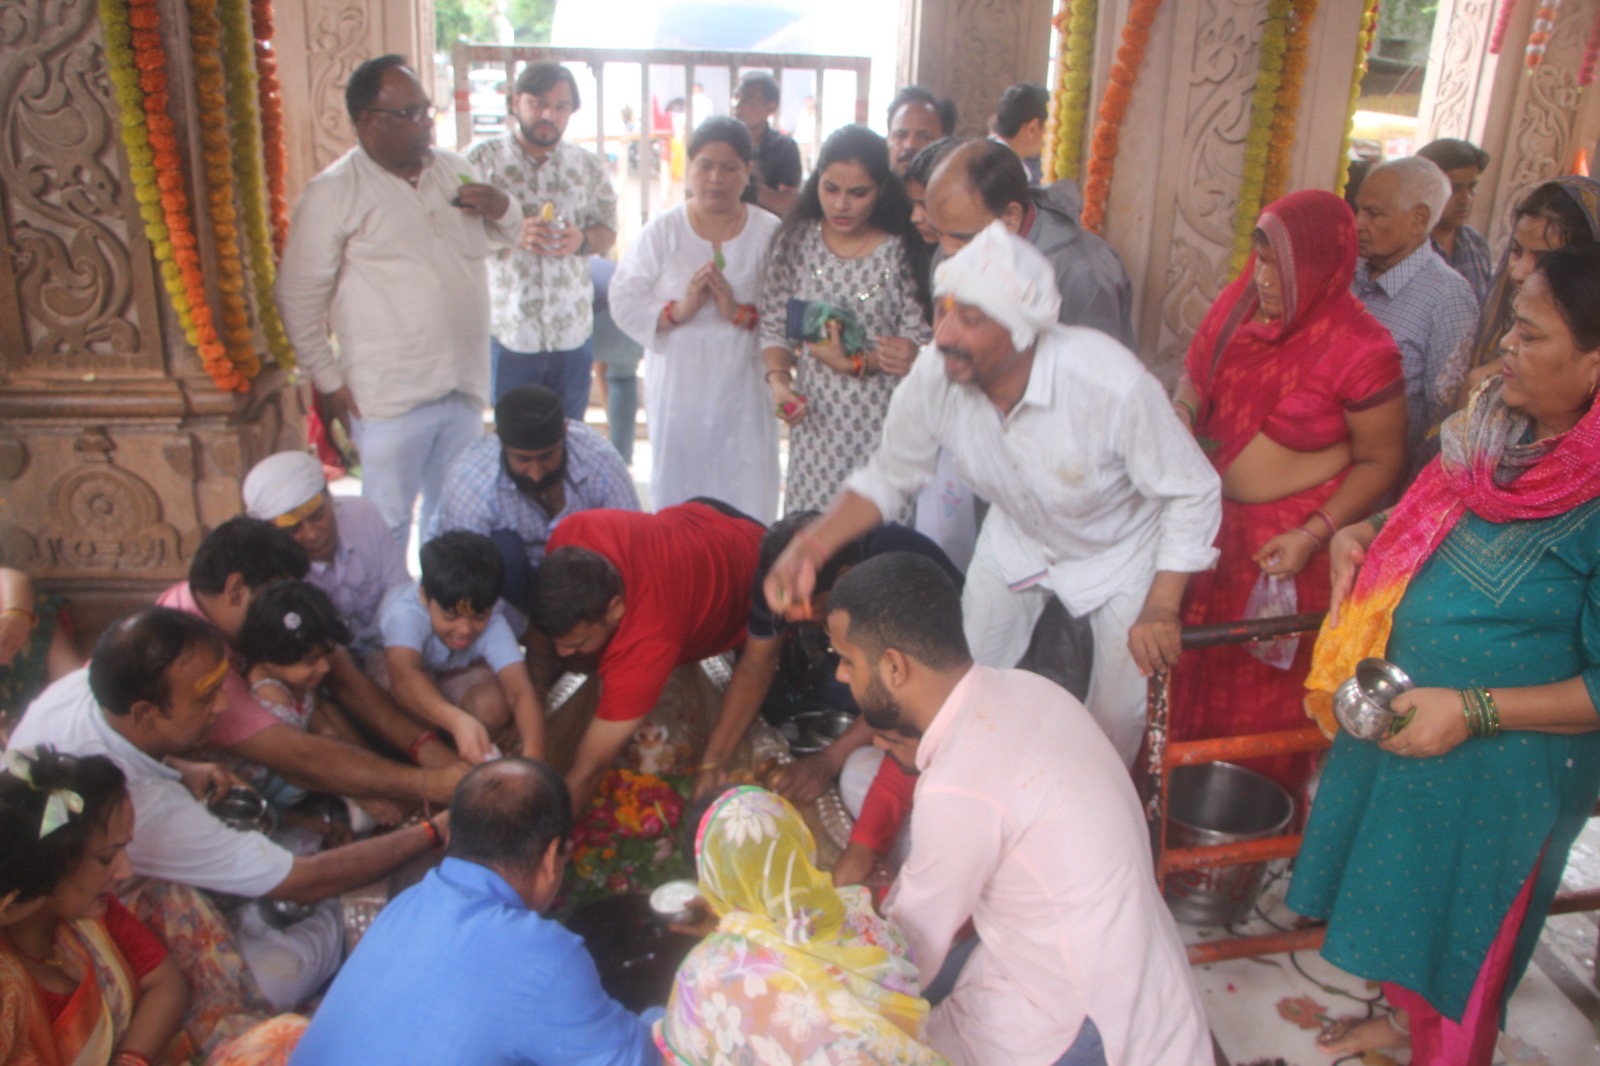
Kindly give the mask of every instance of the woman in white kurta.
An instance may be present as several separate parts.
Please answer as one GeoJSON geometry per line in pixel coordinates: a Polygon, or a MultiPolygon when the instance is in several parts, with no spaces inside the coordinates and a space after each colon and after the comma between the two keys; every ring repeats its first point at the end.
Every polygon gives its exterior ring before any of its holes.
{"type": "Polygon", "coordinates": [[[774,215],[740,201],[748,181],[753,148],[747,128],[735,119],[717,116],[699,126],[689,144],[686,177],[690,198],[686,204],[651,220],[624,256],[610,285],[611,312],[619,327],[645,347],[645,403],[652,454],[650,506],[657,510],[699,496],[715,497],[768,524],[776,517],[779,484],[777,424],[772,415],[758,340],[759,304],[772,238],[780,223],[774,215]]]}

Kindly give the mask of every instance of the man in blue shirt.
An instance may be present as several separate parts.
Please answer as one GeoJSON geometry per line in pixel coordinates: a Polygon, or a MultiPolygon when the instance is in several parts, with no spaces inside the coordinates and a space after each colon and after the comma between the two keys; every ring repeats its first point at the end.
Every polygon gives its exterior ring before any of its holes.
{"type": "Polygon", "coordinates": [[[645,1018],[630,1013],[604,992],[582,939],[541,914],[558,894],[574,818],[563,779],[542,762],[511,757],[477,767],[460,782],[452,801],[449,849],[442,864],[382,910],[327,994],[291,1061],[296,1066],[376,1062],[392,1066],[434,1066],[439,1063],[533,1063],[551,1066],[626,1066],[661,1062],[645,1018]]]}

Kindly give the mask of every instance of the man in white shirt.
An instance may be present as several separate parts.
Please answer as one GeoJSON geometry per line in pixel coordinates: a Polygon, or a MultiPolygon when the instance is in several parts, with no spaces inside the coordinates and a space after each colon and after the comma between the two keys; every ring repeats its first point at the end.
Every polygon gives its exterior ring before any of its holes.
{"type": "Polygon", "coordinates": [[[240,951],[265,995],[278,1010],[292,1010],[335,971],[342,956],[342,928],[336,898],[343,892],[370,883],[441,842],[440,824],[428,822],[307,857],[297,856],[259,833],[233,830],[207,811],[199,799],[222,782],[217,774],[173,758],[199,744],[221,712],[223,683],[228,671],[224,641],[216,628],[194,614],[151,606],[113,624],[96,644],[90,665],[55,682],[31,705],[12,737],[13,745],[47,745],[73,755],[106,755],[125,772],[136,816],[135,834],[126,852],[136,874],[230,895],[314,904],[333,900],[284,932],[265,926],[247,906],[233,915],[240,951]]]}
{"type": "Polygon", "coordinates": [[[1209,1066],[1213,1058],[1207,1026],[1178,932],[1152,877],[1148,837],[1137,795],[1109,743],[1074,696],[1036,674],[974,665],[963,635],[959,592],[942,567],[914,553],[888,553],[854,566],[833,585],[826,620],[830,642],[840,656],[839,680],[847,682],[879,746],[917,773],[909,850],[884,912],[904,932],[926,989],[944,966],[958,931],[971,917],[979,940],[948,994],[928,1017],[927,1040],[957,1066],[1104,1066],[1105,1062],[1163,1066],[1209,1066]]]}
{"type": "Polygon", "coordinates": [[[274,292],[288,333],[329,417],[343,425],[360,453],[364,496],[375,501],[403,552],[420,492],[425,525],[453,460],[483,432],[482,411],[489,403],[488,259],[492,245],[512,245],[522,230],[522,211],[499,188],[477,181],[477,171],[461,156],[432,148],[434,107],[401,56],[386,55],[359,65],[346,87],[346,103],[360,143],[308,183],[295,214],[274,292]],[[337,356],[329,333],[338,337],[337,356]]]}
{"type": "Polygon", "coordinates": [[[816,571],[833,552],[895,511],[934,474],[940,448],[947,452],[959,477],[991,505],[962,591],[967,638],[979,664],[1009,668],[1017,663],[1050,596],[1090,624],[1095,645],[1086,703],[1126,765],[1132,763],[1144,732],[1145,676],[1175,664],[1181,647],[1179,609],[1189,574],[1213,566],[1220,515],[1219,477],[1174,413],[1161,385],[1124,346],[1098,330],[1058,325],[1059,298],[1051,265],[1038,250],[996,220],[935,271],[937,352],[924,352],[892,397],[879,448],[818,523],[796,538],[769,572],[765,591],[775,611],[808,603],[816,571]]]}
{"type": "Polygon", "coordinates": [[[593,284],[589,270],[589,256],[606,254],[616,240],[616,196],[599,156],[562,139],[571,117],[581,104],[572,72],[556,63],[538,63],[526,67],[518,77],[513,102],[513,132],[472,147],[467,157],[489,183],[518,203],[525,219],[520,241],[491,260],[493,399],[497,402],[510,389],[524,385],[543,385],[560,395],[566,417],[582,423],[588,403],[593,352],[593,284]]]}

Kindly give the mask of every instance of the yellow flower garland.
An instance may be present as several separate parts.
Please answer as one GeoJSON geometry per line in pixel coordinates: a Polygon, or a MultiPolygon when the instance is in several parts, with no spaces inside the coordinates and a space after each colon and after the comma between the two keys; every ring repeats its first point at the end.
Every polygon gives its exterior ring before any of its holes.
{"type": "Polygon", "coordinates": [[[1080,177],[1083,160],[1084,131],[1089,107],[1095,31],[1098,11],[1097,0],[1063,0],[1057,23],[1062,31],[1056,87],[1051,101],[1044,154],[1045,182],[1080,177]]]}
{"type": "MultiPolygon", "coordinates": [[[[182,264],[177,260],[192,247],[192,234],[185,228],[182,249],[168,219],[169,206],[176,220],[183,221],[181,163],[163,162],[159,171],[149,123],[152,112],[167,122],[164,109],[154,97],[147,99],[136,54],[132,6],[125,0],[98,0],[109,71],[118,107],[120,133],[128,154],[131,180],[142,221],[168,297],[185,337],[200,353],[203,365],[220,389],[241,391],[249,385],[216,342],[209,326],[209,306],[192,304],[182,264]]],[[[142,32],[153,32],[156,25],[153,8],[140,13],[142,32]]],[[[165,97],[165,76],[159,69],[150,70],[154,91],[165,97]]]]}
{"type": "Polygon", "coordinates": [[[1347,109],[1347,115],[1333,190],[1337,194],[1343,196],[1348,181],[1355,113],[1359,99],[1361,82],[1367,69],[1369,49],[1376,31],[1378,0],[1366,0],[1358,38],[1355,62],[1347,109]]]}
{"type": "Polygon", "coordinates": [[[1262,197],[1262,206],[1273,203],[1287,192],[1291,154],[1296,138],[1297,114],[1304,84],[1309,52],[1309,30],[1318,7],[1318,0],[1293,0],[1293,15],[1283,62],[1282,79],[1274,109],[1267,169],[1262,197]]]}
{"type": "Polygon", "coordinates": [[[1249,130],[1246,139],[1243,172],[1236,208],[1235,233],[1229,273],[1235,276],[1243,266],[1250,252],[1251,239],[1263,202],[1273,120],[1282,79],[1284,57],[1287,47],[1288,23],[1291,16],[1291,0],[1270,0],[1261,40],[1258,73],[1253,97],[1249,130]]]}
{"type": "Polygon", "coordinates": [[[255,51],[249,0],[223,0],[220,6],[227,82],[227,104],[230,117],[234,173],[238,181],[257,315],[269,350],[277,364],[287,370],[294,367],[296,359],[273,299],[275,268],[261,148],[261,122],[258,110],[257,76],[254,65],[255,51]]]}

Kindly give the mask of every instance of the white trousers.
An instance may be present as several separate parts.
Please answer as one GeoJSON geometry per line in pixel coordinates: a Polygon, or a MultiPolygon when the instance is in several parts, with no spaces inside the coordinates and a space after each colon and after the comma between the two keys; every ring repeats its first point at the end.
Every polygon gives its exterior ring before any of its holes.
{"type": "MultiPolygon", "coordinates": [[[[1153,578],[1132,584],[1088,615],[1094,647],[1086,707],[1110,740],[1127,767],[1133,765],[1145,729],[1147,682],[1139,673],[1128,647],[1128,632],[1136,620],[1150,589],[1153,578]]],[[[962,599],[965,632],[973,658],[980,665],[1012,669],[1027,651],[1035,625],[1054,591],[1041,584],[1013,592],[981,543],[968,569],[962,599]]]]}
{"type": "Polygon", "coordinates": [[[337,898],[318,903],[309,916],[281,931],[265,923],[255,902],[246,903],[233,914],[232,921],[240,953],[267,1000],[280,1012],[294,1011],[323,985],[338,969],[343,957],[343,927],[341,906],[337,898]]]}

